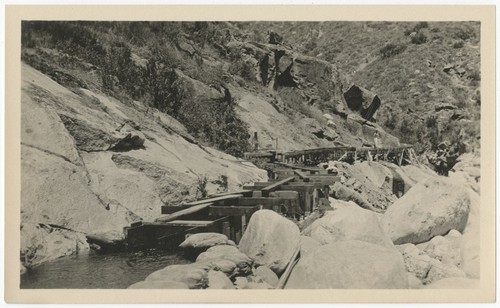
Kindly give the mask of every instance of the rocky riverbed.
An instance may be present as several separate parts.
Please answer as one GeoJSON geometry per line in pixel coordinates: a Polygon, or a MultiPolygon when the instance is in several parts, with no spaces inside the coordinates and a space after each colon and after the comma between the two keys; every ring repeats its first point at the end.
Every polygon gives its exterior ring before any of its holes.
{"type": "MultiPolygon", "coordinates": [[[[352,200],[340,200],[330,197],[331,209],[324,212],[321,217],[301,230],[298,226],[286,218],[270,210],[258,210],[250,220],[246,231],[238,246],[231,242],[224,235],[213,233],[191,235],[181,246],[186,249],[196,248],[199,254],[193,264],[171,265],[152,273],[141,282],[134,284],[128,288],[241,289],[273,289],[278,288],[293,289],[358,288],[389,289],[424,288],[479,288],[479,195],[478,156],[464,155],[448,178],[414,170],[406,170],[414,179],[413,184],[402,197],[389,206],[383,214],[363,208],[352,200]]],[[[371,184],[380,182],[375,174],[365,173],[371,184]]]]}

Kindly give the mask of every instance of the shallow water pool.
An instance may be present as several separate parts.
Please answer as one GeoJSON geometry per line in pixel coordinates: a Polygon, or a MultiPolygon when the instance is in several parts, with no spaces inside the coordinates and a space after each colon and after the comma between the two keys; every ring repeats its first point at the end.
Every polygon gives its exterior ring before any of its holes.
{"type": "Polygon", "coordinates": [[[122,289],[126,288],[132,284],[143,280],[150,274],[169,265],[190,263],[187,259],[183,258],[182,253],[160,251],[154,250],[140,252],[126,252],[99,254],[92,252],[89,254],[66,257],[53,261],[45,263],[39,266],[29,269],[27,273],[21,276],[21,288],[26,289],[122,289]]]}

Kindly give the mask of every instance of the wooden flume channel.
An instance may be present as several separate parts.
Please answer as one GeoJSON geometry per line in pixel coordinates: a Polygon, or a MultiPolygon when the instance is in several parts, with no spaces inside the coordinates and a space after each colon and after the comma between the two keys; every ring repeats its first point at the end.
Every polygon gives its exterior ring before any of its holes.
{"type": "Polygon", "coordinates": [[[321,196],[329,196],[329,186],[340,179],[338,177],[328,174],[326,170],[317,168],[313,171],[303,170],[295,170],[291,168],[276,168],[273,179],[268,182],[258,182],[253,185],[245,185],[241,191],[213,195],[208,198],[175,206],[162,206],[161,215],[152,222],[139,222],[125,228],[126,242],[128,249],[135,250],[153,248],[175,248],[185,239],[186,235],[202,232],[216,232],[225,234],[238,244],[252,214],[259,209],[267,209],[272,210],[297,221],[315,209],[319,203],[321,196]]]}
{"type": "Polygon", "coordinates": [[[399,165],[408,164],[419,164],[418,159],[412,145],[403,145],[398,147],[383,148],[365,147],[334,147],[318,148],[286,152],[272,151],[257,152],[245,153],[245,158],[249,160],[268,160],[273,163],[298,164],[305,166],[315,166],[320,163],[330,161],[356,161],[360,160],[373,161],[386,161],[395,163],[399,165]]]}
{"type": "Polygon", "coordinates": [[[400,165],[404,163],[418,163],[412,147],[408,146],[394,148],[379,149],[371,148],[353,148],[347,147],[325,148],[280,153],[275,151],[255,153],[246,153],[245,157],[249,160],[263,161],[273,166],[271,178],[268,182],[257,182],[252,185],[247,185],[240,191],[217,194],[205,199],[173,206],[166,205],[161,207],[161,215],[152,222],[138,222],[124,229],[128,249],[137,250],[153,248],[168,249],[176,249],[188,234],[204,232],[214,232],[223,233],[236,243],[239,242],[253,213],[260,209],[269,209],[288,217],[296,221],[301,220],[319,207],[323,198],[328,198],[330,186],[341,179],[337,176],[329,173],[326,169],[310,166],[330,160],[342,160],[351,156],[355,159],[378,160],[392,161],[400,165]]]}

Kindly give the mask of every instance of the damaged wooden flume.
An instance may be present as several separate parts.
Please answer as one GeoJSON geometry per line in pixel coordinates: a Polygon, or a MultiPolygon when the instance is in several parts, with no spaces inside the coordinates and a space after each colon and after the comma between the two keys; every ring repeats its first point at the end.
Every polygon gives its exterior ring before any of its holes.
{"type": "Polygon", "coordinates": [[[305,227],[309,219],[319,217],[310,214],[321,207],[328,200],[329,188],[340,178],[323,168],[286,168],[279,166],[273,172],[273,179],[268,182],[258,182],[245,187],[240,191],[213,195],[208,198],[175,206],[162,206],[162,215],[153,222],[141,222],[125,228],[126,246],[131,250],[152,248],[165,249],[180,247],[196,263],[169,266],[148,276],[144,281],[134,284],[129,288],[173,288],[260,289],[283,288],[294,264],[299,255],[300,239],[299,225],[305,227]],[[286,234],[291,240],[282,241],[278,234],[286,234]],[[257,247],[261,241],[267,242],[266,247],[257,247]],[[258,254],[253,253],[257,248],[258,254]]]}
{"type": "Polygon", "coordinates": [[[275,172],[274,180],[267,182],[257,182],[250,186],[244,186],[241,191],[213,195],[206,199],[182,204],[178,206],[162,206],[161,212],[162,216],[156,218],[154,222],[139,222],[125,228],[126,246],[132,250],[152,248],[165,248],[177,247],[184,239],[186,235],[203,232],[217,232],[225,235],[235,243],[239,242],[253,213],[260,209],[269,209],[297,221],[301,220],[320,205],[322,199],[327,199],[329,194],[329,187],[339,180],[338,176],[329,174],[327,170],[319,168],[315,169],[308,168],[304,171],[287,168],[277,168],[275,172]]]}
{"type": "MultiPolygon", "coordinates": [[[[311,243],[303,244],[304,238],[301,233],[328,210],[333,210],[328,199],[331,187],[341,180],[335,169],[311,167],[311,156],[301,156],[305,153],[288,153],[284,155],[273,152],[263,156],[256,152],[246,156],[252,160],[258,159],[267,164],[270,178],[269,182],[256,182],[251,185],[244,185],[242,190],[212,195],[208,198],[175,206],[162,206],[162,215],[153,222],[140,222],[125,228],[126,239],[125,243],[128,250],[135,250],[152,248],[163,249],[172,249],[183,248],[186,256],[196,262],[190,264],[169,266],[148,276],[145,280],[134,284],[129,288],[167,288],[262,289],[285,288],[292,269],[301,257],[301,247],[308,247],[311,243]],[[290,161],[289,157],[299,157],[290,161]]],[[[319,155],[325,160],[325,153],[337,153],[337,150],[349,151],[352,149],[315,149],[306,154],[319,155]]],[[[355,149],[354,155],[360,160],[364,155],[357,155],[355,149]]],[[[302,249],[304,255],[307,250],[302,249]]]]}

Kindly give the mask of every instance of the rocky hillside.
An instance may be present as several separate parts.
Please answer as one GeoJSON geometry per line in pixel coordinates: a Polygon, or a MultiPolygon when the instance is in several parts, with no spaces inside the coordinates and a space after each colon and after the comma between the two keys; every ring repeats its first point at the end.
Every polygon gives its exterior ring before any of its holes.
{"type": "MultiPolygon", "coordinates": [[[[120,239],[122,227],[139,220],[150,220],[157,216],[163,204],[174,205],[219,191],[235,190],[246,183],[265,180],[267,173],[240,158],[252,148],[251,135],[258,133],[259,149],[289,150],[338,145],[373,145],[376,132],[383,146],[396,146],[401,143],[395,134],[406,137],[393,128],[394,135],[386,132],[381,124],[391,128],[383,119],[388,109],[395,108],[379,89],[363,79],[344,72],[343,62],[313,53],[314,48],[302,48],[288,23],[279,29],[284,37],[274,32],[262,39],[263,24],[228,23],[82,22],[24,22],[22,30],[22,214],[22,253],[25,264],[32,265],[89,248],[85,236],[103,234],[110,239],[120,239]]],[[[361,196],[385,210],[397,197],[386,197],[366,182],[369,188],[361,196]]],[[[463,50],[468,50],[473,41],[469,39],[463,50]]],[[[443,114],[452,112],[453,108],[443,108],[443,114]]],[[[355,189],[356,182],[345,184],[355,189]]],[[[397,124],[402,129],[409,126],[397,124]]]]}
{"type": "Polygon", "coordinates": [[[415,145],[419,153],[436,150],[439,143],[445,141],[456,147],[456,151],[462,153],[479,149],[480,89],[480,22],[329,22],[315,23],[293,22],[245,23],[248,30],[248,36],[257,41],[266,41],[262,34],[270,30],[282,34],[284,45],[289,45],[299,52],[335,63],[349,81],[361,85],[377,94],[383,102],[383,106],[378,113],[377,122],[405,142],[415,145]]]}

